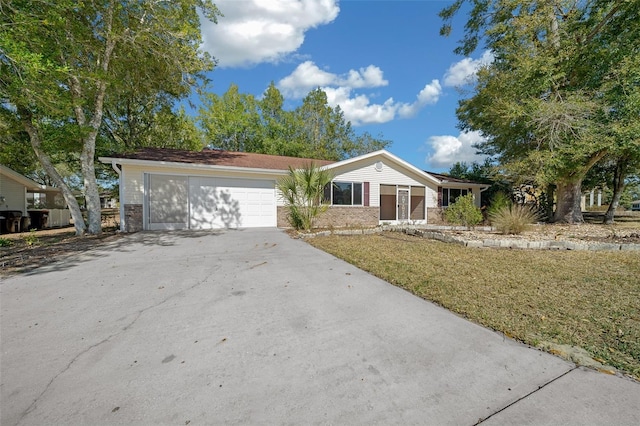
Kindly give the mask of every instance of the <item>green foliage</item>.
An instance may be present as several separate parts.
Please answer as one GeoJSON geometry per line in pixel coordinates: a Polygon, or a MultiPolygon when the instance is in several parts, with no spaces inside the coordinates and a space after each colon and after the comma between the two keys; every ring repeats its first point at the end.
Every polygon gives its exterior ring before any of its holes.
{"type": "Polygon", "coordinates": [[[261,100],[256,100],[253,95],[240,93],[235,83],[221,96],[210,93],[203,95],[203,105],[199,111],[198,120],[205,133],[206,144],[220,149],[319,159],[339,160],[386,148],[392,142],[378,137],[374,137],[369,133],[356,134],[339,107],[332,108],[328,103],[326,93],[319,88],[312,91],[304,98],[301,105],[291,112],[283,109],[283,96],[272,81],[261,100]]]}
{"type": "Polygon", "coordinates": [[[105,120],[114,123],[129,119],[129,138],[119,131],[122,140],[137,140],[139,131],[144,125],[131,125],[136,118],[148,123],[148,118],[159,111],[158,104],[171,107],[173,101],[184,98],[205,79],[204,73],[214,67],[212,59],[201,51],[200,18],[204,17],[215,22],[219,12],[211,0],[179,0],[168,2],[144,0],[112,2],[79,2],[71,0],[14,0],[9,7],[0,6],[0,93],[3,122],[18,130],[28,133],[31,146],[43,168],[56,185],[61,188],[72,215],[77,234],[100,232],[100,206],[95,167],[96,151],[109,133],[117,134],[115,127],[104,129],[105,120]],[[59,170],[61,164],[74,166],[73,170],[83,184],[88,214],[88,224],[83,220],[78,204],[59,170]]]}
{"type": "Polygon", "coordinates": [[[27,235],[23,238],[27,246],[32,246],[37,245],[41,242],[40,241],[36,233],[37,229],[31,229],[27,235]]]}
{"type": "Polygon", "coordinates": [[[529,228],[530,226],[538,221],[539,215],[535,208],[527,205],[517,204],[508,204],[496,209],[489,214],[489,219],[491,223],[497,230],[503,234],[520,234],[529,228]]]}
{"type": "Polygon", "coordinates": [[[579,203],[581,181],[589,170],[608,153],[640,152],[638,121],[640,101],[640,87],[637,83],[640,75],[640,47],[636,41],[640,38],[640,26],[631,23],[640,20],[640,1],[546,2],[531,0],[457,0],[441,12],[444,24],[441,34],[450,34],[452,20],[465,2],[471,4],[464,37],[455,52],[467,55],[472,53],[482,41],[495,57],[494,62],[480,69],[472,96],[460,102],[457,114],[463,130],[480,130],[487,139],[480,147],[483,152],[498,159],[505,169],[539,185],[555,184],[558,189],[558,205],[555,220],[580,220],[579,203]]]}
{"type": "Polygon", "coordinates": [[[307,166],[300,169],[289,169],[289,174],[279,179],[277,183],[277,187],[288,211],[288,218],[291,225],[297,230],[308,230],[312,229],[315,218],[327,209],[328,205],[324,203],[323,197],[325,186],[331,182],[332,178],[331,173],[312,164],[308,164],[307,166]]]}
{"type": "Polygon", "coordinates": [[[475,205],[473,194],[468,194],[464,196],[458,197],[454,204],[451,205],[445,209],[444,214],[446,221],[450,223],[467,227],[472,227],[477,225],[483,221],[482,211],[475,205]]]}
{"type": "Polygon", "coordinates": [[[481,193],[481,206],[487,206],[491,204],[491,200],[497,192],[502,192],[506,193],[511,191],[512,185],[500,172],[498,168],[490,158],[486,158],[483,163],[473,162],[469,164],[465,162],[456,162],[449,170],[447,174],[455,178],[469,180],[475,182],[488,184],[489,188],[481,193]]]}
{"type": "Polygon", "coordinates": [[[498,192],[494,194],[494,195],[487,210],[488,217],[490,217],[500,210],[508,207],[512,205],[512,201],[510,197],[503,192],[498,192]]]}
{"type": "Polygon", "coordinates": [[[9,239],[4,238],[0,237],[0,247],[9,247],[13,245],[13,242],[9,239]]]}

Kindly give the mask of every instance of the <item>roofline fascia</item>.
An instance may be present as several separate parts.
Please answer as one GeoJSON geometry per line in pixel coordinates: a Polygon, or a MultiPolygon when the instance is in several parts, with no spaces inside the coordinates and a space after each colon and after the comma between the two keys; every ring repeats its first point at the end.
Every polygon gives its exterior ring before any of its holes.
{"type": "Polygon", "coordinates": [[[409,170],[418,175],[426,178],[436,185],[439,181],[435,177],[405,161],[386,150],[380,150],[365,154],[338,162],[323,166],[324,169],[332,169],[374,157],[381,156],[409,170]]]}
{"type": "Polygon", "coordinates": [[[24,186],[29,190],[34,191],[49,190],[53,188],[42,185],[15,171],[6,166],[0,164],[0,169],[1,173],[15,180],[24,186]]]}
{"type": "Polygon", "coordinates": [[[110,157],[99,157],[98,160],[106,164],[110,163],[113,167],[114,164],[127,165],[150,166],[173,167],[178,167],[197,170],[211,170],[235,172],[245,172],[278,175],[284,175],[288,173],[288,170],[256,168],[241,167],[235,166],[224,166],[205,164],[201,164],[178,162],[159,161],[153,160],[144,160],[110,157]]]}

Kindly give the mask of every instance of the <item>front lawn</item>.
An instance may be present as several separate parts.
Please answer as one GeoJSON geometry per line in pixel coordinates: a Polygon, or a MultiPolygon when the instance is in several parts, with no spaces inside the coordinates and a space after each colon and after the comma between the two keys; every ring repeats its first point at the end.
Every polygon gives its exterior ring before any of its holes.
{"type": "Polygon", "coordinates": [[[476,249],[413,237],[398,233],[384,233],[376,235],[332,236],[309,239],[309,243],[381,278],[476,322],[534,346],[546,343],[574,345],[586,349],[593,358],[640,378],[640,257],[637,251],[621,252],[555,251],[494,249],[476,249]]]}

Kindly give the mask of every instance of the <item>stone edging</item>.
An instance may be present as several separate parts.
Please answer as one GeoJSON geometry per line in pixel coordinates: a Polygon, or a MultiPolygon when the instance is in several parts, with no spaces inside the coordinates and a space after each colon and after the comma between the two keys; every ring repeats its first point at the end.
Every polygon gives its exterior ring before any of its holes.
{"type": "Polygon", "coordinates": [[[468,240],[457,236],[453,236],[440,231],[439,229],[462,230],[467,228],[453,227],[441,227],[429,229],[421,229],[413,227],[393,226],[385,225],[374,228],[364,229],[347,229],[329,230],[299,235],[300,238],[312,238],[317,236],[377,234],[384,231],[401,232],[406,234],[464,246],[474,248],[500,248],[542,250],[572,250],[595,251],[640,251],[640,244],[630,243],[609,243],[559,240],[545,240],[533,241],[529,240],[501,239],[468,240]]]}

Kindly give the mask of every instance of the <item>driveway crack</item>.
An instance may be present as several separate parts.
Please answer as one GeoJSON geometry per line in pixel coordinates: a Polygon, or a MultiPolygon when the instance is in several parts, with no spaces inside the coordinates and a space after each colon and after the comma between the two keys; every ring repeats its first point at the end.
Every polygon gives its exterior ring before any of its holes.
{"type": "Polygon", "coordinates": [[[208,280],[215,270],[211,274],[187,288],[181,290],[152,305],[146,307],[135,312],[132,320],[119,331],[110,335],[104,339],[86,348],[74,356],[64,368],[53,377],[51,379],[40,393],[21,415],[16,424],[20,424],[24,418],[36,409],[39,401],[44,396],[55,381],[62,375],[67,372],[78,359],[92,350],[108,342],[130,329],[145,312],[160,306],[175,298],[183,295],[199,286],[208,280]]]}
{"type": "Polygon", "coordinates": [[[484,422],[494,416],[504,411],[512,406],[534,394],[547,386],[579,368],[576,364],[574,367],[558,376],[539,386],[535,389],[519,398],[497,411],[484,418],[479,419],[473,426],[476,426],[484,422]]]}

